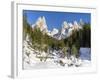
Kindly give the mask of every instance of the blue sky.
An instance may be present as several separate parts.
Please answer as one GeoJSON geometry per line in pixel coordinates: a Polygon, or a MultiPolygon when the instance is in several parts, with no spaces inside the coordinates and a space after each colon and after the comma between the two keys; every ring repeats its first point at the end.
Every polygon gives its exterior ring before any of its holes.
{"type": "Polygon", "coordinates": [[[89,13],[82,13],[68,12],[59,12],[45,11],[41,11],[27,10],[23,10],[23,15],[27,15],[27,20],[30,25],[34,24],[41,15],[41,17],[44,16],[45,17],[47,25],[49,30],[52,30],[54,27],[58,29],[62,27],[61,26],[63,22],[63,21],[67,21],[69,24],[69,22],[73,23],[73,21],[75,21],[79,22],[81,18],[85,23],[91,23],[91,14],[89,13]]]}

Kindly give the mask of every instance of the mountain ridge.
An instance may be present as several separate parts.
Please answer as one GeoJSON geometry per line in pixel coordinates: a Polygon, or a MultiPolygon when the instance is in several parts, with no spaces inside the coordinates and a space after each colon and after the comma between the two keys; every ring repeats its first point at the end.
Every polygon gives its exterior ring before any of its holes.
{"type": "Polygon", "coordinates": [[[58,40],[65,39],[65,38],[70,36],[71,35],[73,30],[78,30],[83,28],[84,23],[81,18],[79,24],[77,21],[73,21],[73,23],[67,23],[67,21],[63,21],[61,27],[61,29],[53,28],[50,32],[48,29],[47,23],[45,22],[47,22],[45,17],[43,16],[41,17],[39,17],[34,25],[33,23],[32,25],[33,31],[35,27],[36,28],[39,28],[41,32],[42,31],[44,33],[45,33],[49,36],[54,38],[58,40]]]}

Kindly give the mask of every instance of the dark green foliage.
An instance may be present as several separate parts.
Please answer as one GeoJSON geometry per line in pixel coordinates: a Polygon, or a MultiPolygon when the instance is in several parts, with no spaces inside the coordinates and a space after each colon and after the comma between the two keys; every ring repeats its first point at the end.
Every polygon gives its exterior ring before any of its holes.
{"type": "Polygon", "coordinates": [[[84,47],[91,47],[91,28],[89,24],[85,24],[83,28],[82,35],[83,44],[81,45],[84,47]]]}
{"type": "Polygon", "coordinates": [[[32,33],[32,28],[30,26],[27,22],[27,20],[25,16],[23,16],[23,39],[25,39],[27,35],[32,35],[33,31],[32,33]]]}
{"type": "Polygon", "coordinates": [[[78,47],[77,49],[76,45],[72,45],[72,54],[76,56],[78,55],[78,47]]]}

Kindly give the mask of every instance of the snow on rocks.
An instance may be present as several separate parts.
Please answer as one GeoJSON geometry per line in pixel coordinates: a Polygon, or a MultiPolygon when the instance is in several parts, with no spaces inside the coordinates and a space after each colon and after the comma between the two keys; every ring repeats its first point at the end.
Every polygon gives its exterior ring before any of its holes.
{"type": "Polygon", "coordinates": [[[65,58],[58,56],[60,55],[56,53],[58,53],[56,50],[52,51],[52,55],[48,54],[43,51],[44,52],[40,52],[36,50],[35,50],[32,48],[30,46],[27,41],[24,41],[24,46],[23,48],[24,52],[23,50],[24,54],[23,57],[24,65],[24,69],[34,69],[49,68],[61,68],[66,67],[64,68],[73,67],[85,67],[90,66],[91,62],[91,57],[90,48],[80,48],[80,56],[81,57],[77,58],[74,56],[72,54],[70,58],[64,57],[65,58]],[[42,58],[42,62],[41,60],[42,58]],[[42,54],[39,54],[40,53],[42,54]]]}

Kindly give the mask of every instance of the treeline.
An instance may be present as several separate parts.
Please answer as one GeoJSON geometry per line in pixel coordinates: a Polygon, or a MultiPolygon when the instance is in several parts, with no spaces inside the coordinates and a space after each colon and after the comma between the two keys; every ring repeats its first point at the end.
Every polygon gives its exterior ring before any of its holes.
{"type": "Polygon", "coordinates": [[[90,49],[91,45],[91,29],[90,24],[84,24],[83,29],[77,30],[73,30],[72,34],[71,36],[66,38],[67,39],[58,40],[53,38],[49,36],[45,33],[41,32],[39,28],[38,29],[36,25],[33,31],[33,29],[27,22],[26,18],[24,16],[23,21],[23,39],[25,39],[27,35],[29,36],[30,40],[31,44],[32,43],[31,47],[32,45],[32,49],[33,47],[34,49],[47,52],[49,48],[50,50],[50,48],[52,49],[56,49],[60,50],[59,49],[63,51],[63,53],[67,54],[66,53],[66,52],[69,48],[70,52],[70,54],[79,55],[79,51],[80,47],[89,47],[90,49]]]}

